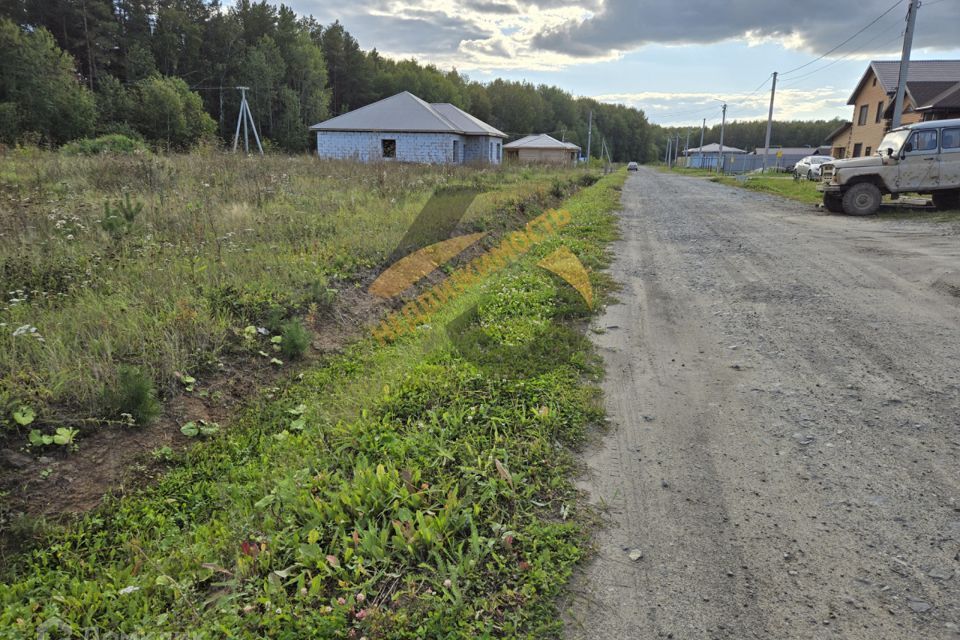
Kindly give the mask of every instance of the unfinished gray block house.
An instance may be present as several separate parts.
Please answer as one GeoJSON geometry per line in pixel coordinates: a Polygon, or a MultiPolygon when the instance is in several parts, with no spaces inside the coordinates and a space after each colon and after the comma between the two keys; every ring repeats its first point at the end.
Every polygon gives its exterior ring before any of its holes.
{"type": "Polygon", "coordinates": [[[366,162],[388,161],[437,164],[489,163],[501,164],[505,134],[451,104],[445,103],[430,104],[406,91],[312,126],[310,130],[316,132],[318,157],[326,159],[339,159],[366,162]]]}

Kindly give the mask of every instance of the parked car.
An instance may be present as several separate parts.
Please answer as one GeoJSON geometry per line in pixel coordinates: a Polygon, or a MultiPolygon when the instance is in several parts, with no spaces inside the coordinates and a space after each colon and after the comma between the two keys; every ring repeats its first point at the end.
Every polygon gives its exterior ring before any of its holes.
{"type": "Polygon", "coordinates": [[[960,208],[960,118],[922,122],[901,127],[888,132],[873,156],[838,160],[821,165],[822,179],[817,188],[823,193],[824,207],[834,213],[843,212],[852,215],[870,215],[878,211],[883,195],[889,194],[895,197],[902,193],[913,192],[931,195],[934,206],[941,210],[960,208]]]}
{"type": "Polygon", "coordinates": [[[815,155],[805,157],[800,160],[794,165],[793,172],[795,177],[800,179],[805,178],[809,180],[819,179],[821,172],[821,166],[826,163],[836,160],[830,156],[823,156],[815,155]]]}
{"type": "Polygon", "coordinates": [[[627,170],[630,171],[638,171],[639,167],[637,162],[629,162],[627,166],[627,170]]]}

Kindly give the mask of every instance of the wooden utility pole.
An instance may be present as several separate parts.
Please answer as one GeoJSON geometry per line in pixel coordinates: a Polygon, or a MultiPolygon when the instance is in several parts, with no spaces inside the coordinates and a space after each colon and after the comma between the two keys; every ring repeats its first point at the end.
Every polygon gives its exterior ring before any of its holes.
{"type": "Polygon", "coordinates": [[[900,126],[902,117],[904,96],[908,77],[909,66],[917,11],[919,7],[919,0],[910,0],[907,16],[907,26],[904,35],[902,52],[900,64],[898,86],[894,106],[894,110],[891,122],[891,128],[896,128],[900,126]]]}
{"type": "Polygon", "coordinates": [[[772,85],[765,140],[765,146],[762,167],[762,172],[765,172],[767,165],[767,160],[769,153],[771,139],[772,123],[776,86],[777,82],[778,72],[773,72],[772,77],[772,85]]]}

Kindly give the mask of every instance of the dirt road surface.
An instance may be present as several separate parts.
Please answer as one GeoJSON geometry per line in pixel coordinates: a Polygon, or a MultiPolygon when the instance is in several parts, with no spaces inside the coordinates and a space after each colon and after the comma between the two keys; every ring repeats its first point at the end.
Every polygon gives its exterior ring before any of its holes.
{"type": "Polygon", "coordinates": [[[624,290],[597,323],[596,343],[607,364],[606,399],[611,431],[588,449],[583,487],[609,520],[598,538],[596,557],[574,581],[565,630],[569,639],[910,639],[960,639],[960,233],[951,225],[824,215],[807,206],[698,179],[640,170],[623,187],[621,230],[612,272],[624,290]]]}

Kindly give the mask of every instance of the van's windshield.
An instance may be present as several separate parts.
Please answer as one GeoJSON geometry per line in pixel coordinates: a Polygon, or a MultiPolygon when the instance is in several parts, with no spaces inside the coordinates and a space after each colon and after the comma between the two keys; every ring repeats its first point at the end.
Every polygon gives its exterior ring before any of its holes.
{"type": "Polygon", "coordinates": [[[889,155],[887,149],[892,149],[893,154],[899,153],[900,149],[911,133],[911,131],[905,129],[888,133],[877,148],[877,153],[883,156],[889,155]]]}

